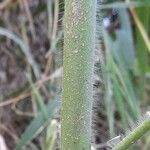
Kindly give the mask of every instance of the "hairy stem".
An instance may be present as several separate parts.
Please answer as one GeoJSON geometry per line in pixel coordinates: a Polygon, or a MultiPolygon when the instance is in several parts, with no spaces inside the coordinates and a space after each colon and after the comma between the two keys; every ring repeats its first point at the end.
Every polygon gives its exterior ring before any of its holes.
{"type": "Polygon", "coordinates": [[[147,132],[150,130],[150,118],[147,119],[146,118],[144,122],[143,122],[136,128],[126,137],[115,147],[114,148],[113,150],[126,150],[130,148],[132,144],[133,144],[139,139],[147,132]]]}
{"type": "Polygon", "coordinates": [[[93,82],[92,78],[93,72],[93,54],[95,46],[96,10],[96,0],[65,0],[65,27],[63,59],[64,72],[63,81],[63,94],[62,115],[61,138],[61,150],[90,150],[91,148],[90,144],[91,136],[91,117],[93,90],[93,85],[92,87],[93,82]]]}

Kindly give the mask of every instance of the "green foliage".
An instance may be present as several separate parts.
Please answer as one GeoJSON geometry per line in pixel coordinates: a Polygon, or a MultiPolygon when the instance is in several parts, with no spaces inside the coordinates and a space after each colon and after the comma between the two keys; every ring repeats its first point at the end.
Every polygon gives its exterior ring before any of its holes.
{"type": "Polygon", "coordinates": [[[46,107],[45,105],[45,111],[47,111],[47,120],[45,117],[42,112],[42,111],[37,115],[38,116],[34,118],[26,129],[24,133],[22,135],[21,139],[16,147],[16,150],[18,150],[23,149],[21,148],[27,144],[41,132],[42,132],[45,127],[49,124],[50,124],[51,120],[56,109],[57,107],[58,109],[59,104],[59,100],[57,99],[58,100],[54,99],[56,100],[50,100],[48,104],[47,105],[46,107]]]}
{"type": "MultiPolygon", "coordinates": [[[[116,109],[118,110],[120,115],[122,124],[122,128],[126,128],[128,124],[129,120],[137,120],[141,113],[141,109],[140,104],[141,106],[141,102],[145,108],[147,107],[143,101],[145,99],[144,95],[145,89],[144,89],[146,84],[145,81],[146,74],[150,72],[146,69],[149,68],[148,57],[148,51],[145,42],[142,37],[138,30],[134,31],[132,26],[133,22],[129,16],[126,4],[122,5],[122,2],[106,4],[99,7],[102,9],[111,8],[118,8],[119,19],[120,27],[113,30],[113,35],[116,35],[112,39],[112,31],[111,33],[104,29],[104,41],[106,49],[106,72],[107,72],[105,80],[106,86],[106,106],[108,121],[109,123],[110,135],[112,138],[115,134],[115,128],[116,120],[114,115],[113,115],[116,109]],[[115,102],[115,107],[113,104],[112,100],[115,102]],[[136,82],[136,77],[138,79],[136,82]]],[[[133,143],[147,132],[150,130],[148,126],[150,123],[145,118],[145,122],[147,121],[146,130],[140,129],[137,131],[138,135],[132,132],[131,131],[132,139],[129,135],[129,139],[119,143],[123,143],[128,145],[127,147],[119,146],[115,149],[119,150],[128,149],[133,143]],[[127,144],[126,142],[130,142],[127,144]]],[[[139,17],[145,28],[146,32],[148,32],[149,14],[149,5],[137,8],[139,17]]],[[[143,124],[143,122],[139,122],[140,128],[143,124]]],[[[149,1],[144,1],[143,3],[147,3],[149,1]]],[[[135,3],[139,1],[131,1],[135,3]]],[[[135,27],[138,25],[134,23],[135,27]]]]}
{"type": "MultiPolygon", "coordinates": [[[[145,80],[145,73],[147,72],[148,64],[148,50],[142,37],[141,36],[141,35],[137,29],[136,30],[136,41],[135,45],[136,43],[137,53],[137,60],[139,72],[141,78],[140,79],[140,84],[141,86],[139,88],[139,95],[143,100],[144,96],[144,88],[145,82],[144,84],[145,80]]],[[[149,24],[149,20],[150,14],[149,7],[140,7],[142,8],[138,8],[137,10],[139,18],[143,24],[146,31],[147,33],[148,31],[149,24]]]]}
{"type": "MultiPolygon", "coordinates": [[[[114,99],[117,105],[117,107],[120,113],[122,122],[124,127],[127,125],[127,119],[129,114],[126,113],[126,108],[130,109],[129,110],[130,116],[135,119],[137,119],[140,113],[137,99],[135,95],[135,92],[130,73],[130,70],[133,69],[134,61],[134,48],[132,36],[132,32],[130,23],[128,15],[126,10],[124,10],[120,9],[119,12],[120,18],[124,18],[120,20],[121,24],[123,24],[119,30],[115,33],[117,38],[113,39],[112,38],[110,34],[105,31],[104,32],[104,40],[106,48],[107,54],[106,59],[107,57],[107,64],[106,62],[107,72],[109,72],[108,77],[111,83],[111,89],[106,89],[106,92],[112,90],[114,95],[115,99],[114,99]],[[126,39],[130,39],[131,40],[126,40],[126,39]]],[[[112,105],[111,103],[107,103],[106,107],[108,108],[108,118],[110,129],[110,130],[114,130],[113,127],[114,122],[110,122],[112,117],[115,117],[109,112],[111,109],[112,105]]],[[[112,101],[112,95],[110,96],[111,100],[108,101],[112,101]]],[[[115,134],[111,132],[111,135],[115,134]]]]}
{"type": "Polygon", "coordinates": [[[56,132],[56,121],[52,121],[49,125],[47,129],[47,133],[45,143],[45,149],[48,150],[53,150],[54,148],[55,141],[57,137],[56,132]]]}

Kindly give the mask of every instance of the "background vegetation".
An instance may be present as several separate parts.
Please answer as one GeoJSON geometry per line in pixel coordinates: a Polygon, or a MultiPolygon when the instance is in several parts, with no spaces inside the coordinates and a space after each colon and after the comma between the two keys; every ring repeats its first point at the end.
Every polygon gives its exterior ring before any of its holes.
{"type": "MultiPolygon", "coordinates": [[[[59,149],[60,129],[60,108],[62,80],[62,65],[63,43],[63,30],[64,4],[64,0],[1,0],[0,3],[0,118],[1,122],[0,127],[0,145],[5,146],[9,149],[42,150],[50,150],[59,149]],[[6,142],[1,142],[3,140],[6,142]]],[[[149,37],[150,23],[150,2],[147,0],[122,1],[112,0],[97,0],[97,15],[96,44],[94,59],[95,63],[94,80],[94,94],[92,143],[93,149],[106,149],[106,147],[113,147],[126,134],[126,130],[132,131],[138,124],[138,120],[142,123],[144,113],[149,110],[150,101],[149,97],[150,91],[150,63],[149,59],[150,47],[149,37]]],[[[148,150],[150,146],[150,137],[148,132],[142,139],[135,144],[132,149],[139,149],[148,150]]]]}

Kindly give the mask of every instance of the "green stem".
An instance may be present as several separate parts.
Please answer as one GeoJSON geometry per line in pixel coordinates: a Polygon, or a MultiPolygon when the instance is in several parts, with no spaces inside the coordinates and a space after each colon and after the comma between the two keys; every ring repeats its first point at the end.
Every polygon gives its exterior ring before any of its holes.
{"type": "Polygon", "coordinates": [[[125,150],[129,149],[129,146],[130,148],[132,144],[133,144],[139,139],[147,132],[150,130],[150,118],[147,119],[136,128],[126,137],[115,147],[114,148],[113,150],[125,150]]]}
{"type": "Polygon", "coordinates": [[[63,81],[63,93],[62,114],[61,137],[61,150],[91,150],[90,142],[91,144],[91,113],[92,109],[93,89],[93,65],[94,67],[93,57],[95,45],[96,11],[96,0],[65,0],[65,27],[63,59],[64,72],[63,81]]]}

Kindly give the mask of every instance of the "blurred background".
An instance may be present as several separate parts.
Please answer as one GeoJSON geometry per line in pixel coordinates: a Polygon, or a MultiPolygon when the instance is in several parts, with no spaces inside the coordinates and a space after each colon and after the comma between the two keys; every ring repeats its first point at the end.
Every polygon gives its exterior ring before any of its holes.
{"type": "MultiPolygon", "coordinates": [[[[60,150],[60,108],[62,85],[63,36],[64,12],[64,0],[0,0],[0,150],[60,150]]],[[[144,115],[150,108],[150,44],[149,34],[150,32],[150,4],[149,0],[97,0],[97,11],[96,44],[94,59],[95,63],[94,80],[94,84],[93,88],[94,92],[92,135],[92,145],[94,150],[101,150],[110,149],[120,141],[127,133],[131,131],[141,122],[145,119],[144,115]]],[[[150,134],[148,133],[130,149],[137,150],[150,150],[150,134]]]]}

